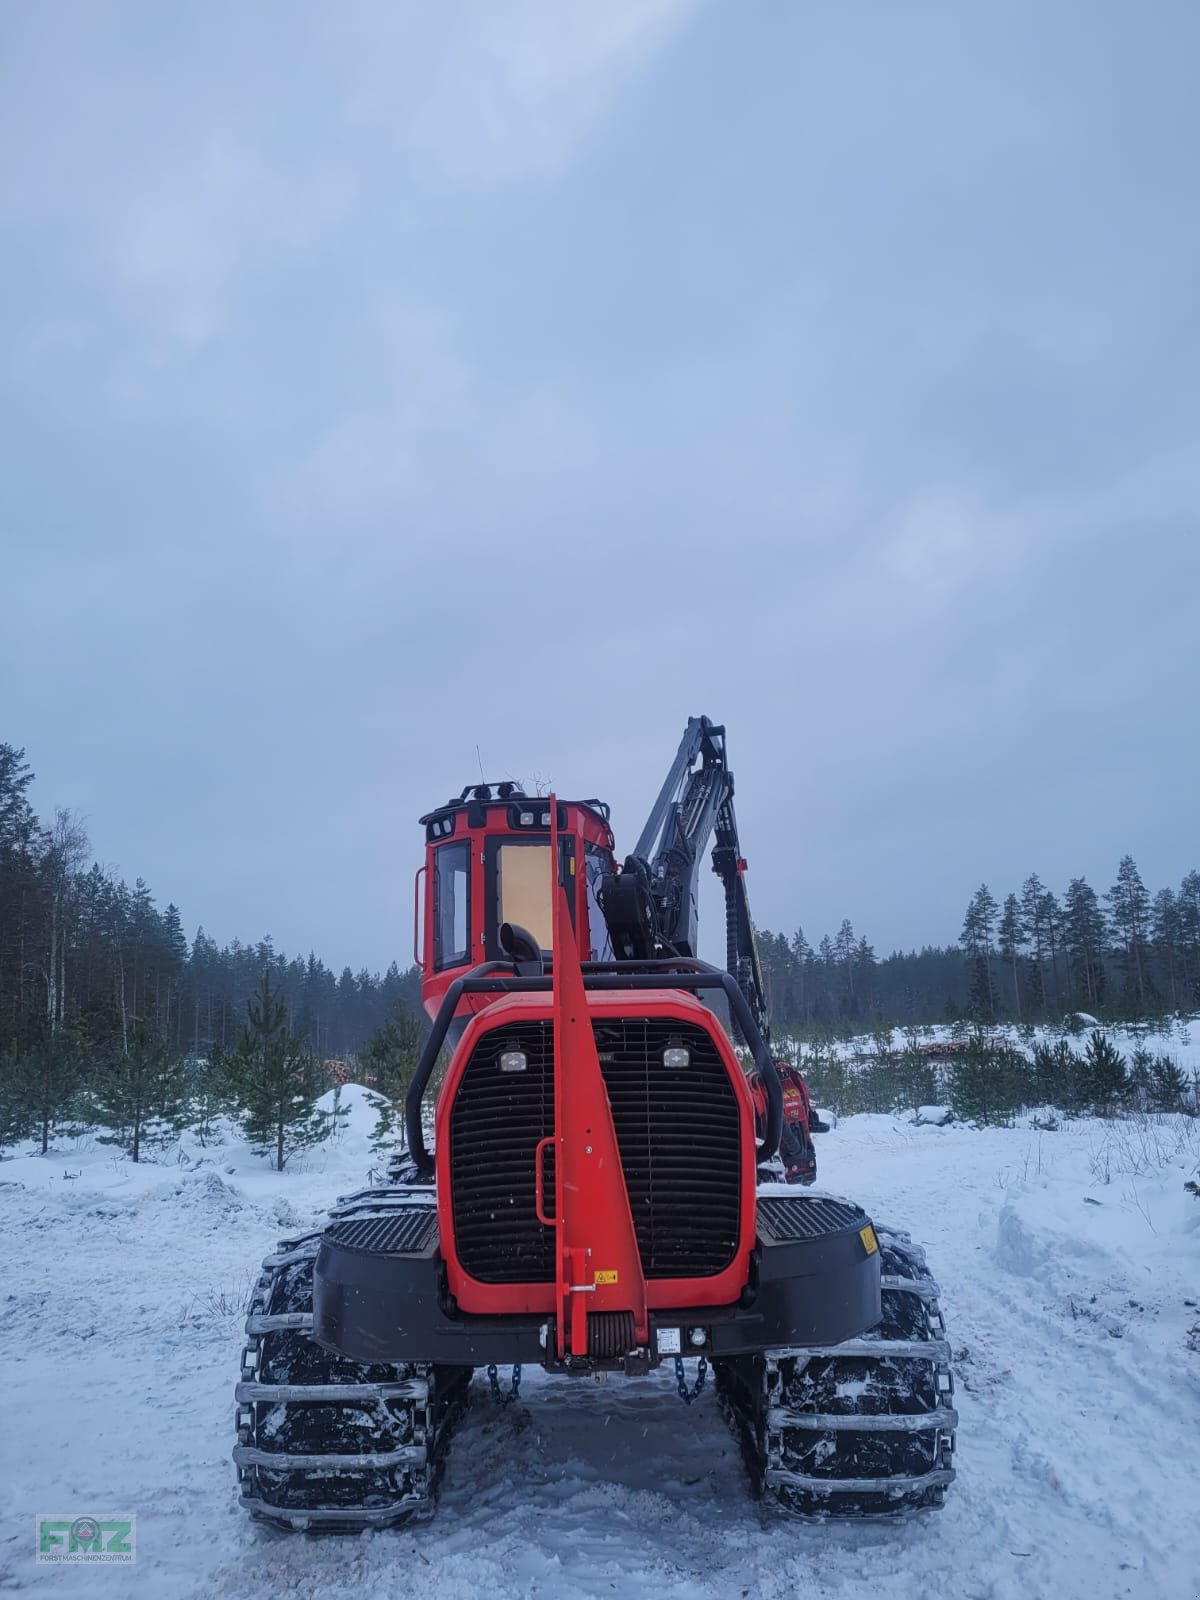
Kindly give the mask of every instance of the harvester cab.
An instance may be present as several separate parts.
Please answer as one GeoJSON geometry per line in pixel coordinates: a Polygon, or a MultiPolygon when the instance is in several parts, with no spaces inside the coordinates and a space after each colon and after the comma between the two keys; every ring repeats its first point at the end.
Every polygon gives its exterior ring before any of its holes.
{"type": "MultiPolygon", "coordinates": [[[[598,897],[602,881],[616,870],[608,806],[598,800],[566,803],[527,795],[513,782],[474,785],[421,819],[427,848],[414,885],[414,943],[422,977],[422,1001],[433,1019],[449,986],[467,969],[485,963],[535,965],[552,952],[556,880],[564,884],[574,940],[584,960],[610,960],[612,951],[598,897]],[[551,866],[553,849],[559,851],[556,871],[551,866]]],[[[480,1005],[465,1006],[459,1020],[480,1005]]]]}
{"type": "Polygon", "coordinates": [[[417,876],[415,924],[430,1031],[405,1101],[406,1139],[383,1186],[343,1198],[320,1234],[288,1242],[266,1264],[251,1306],[235,1454],[246,1507],[280,1527],[344,1529],[395,1524],[431,1511],[436,1482],[475,1368],[485,1368],[496,1396],[500,1366],[512,1368],[510,1399],[527,1364],[555,1373],[647,1375],[668,1361],[681,1396],[691,1402],[711,1368],[723,1407],[740,1435],[755,1490],[780,1510],[805,1515],[883,1515],[939,1505],[953,1474],[952,1379],[935,1289],[920,1250],[846,1200],[798,1192],[782,1180],[813,1175],[787,1155],[808,1096],[773,1061],[722,728],[693,718],[634,853],[618,866],[606,805],[527,796],[514,784],[478,784],[423,818],[427,857],[417,876]],[[721,970],[697,958],[697,873],[708,840],[726,895],[727,966],[721,970]],[[689,1386],[684,1358],[698,1361],[689,1386]]]}

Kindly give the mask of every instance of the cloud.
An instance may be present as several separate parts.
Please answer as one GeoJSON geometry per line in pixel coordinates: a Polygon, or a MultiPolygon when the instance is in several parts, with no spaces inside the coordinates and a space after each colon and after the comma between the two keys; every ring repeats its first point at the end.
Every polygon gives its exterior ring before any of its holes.
{"type": "Polygon", "coordinates": [[[489,181],[533,174],[549,177],[562,171],[576,145],[626,77],[647,63],[695,7],[695,0],[621,0],[601,5],[566,6],[555,0],[506,0],[498,5],[449,7],[459,26],[448,28],[424,93],[417,98],[405,142],[422,157],[433,156],[447,176],[489,181]]]}
{"type": "Polygon", "coordinates": [[[998,883],[1056,855],[1087,871],[1117,826],[1184,849],[1196,758],[1186,739],[1188,618],[1198,561],[1194,295],[1200,228],[1184,206],[1197,127],[1184,8],[1147,30],[1108,4],[919,6],[910,15],[777,5],[748,29],[740,9],[658,0],[590,4],[369,0],[322,8],[214,5],[23,8],[0,53],[0,332],[5,344],[4,578],[15,596],[0,644],[9,733],[34,754],[50,800],[87,808],[99,846],[181,901],[190,920],[381,963],[395,947],[392,873],[418,846],[409,816],[471,775],[477,741],[490,768],[607,794],[629,841],[689,713],[727,721],[762,922],[834,927],[847,911],[878,943],[952,932],[991,851],[998,883]],[[1147,772],[1139,799],[1125,786],[1110,829],[1102,802],[1123,760],[1147,772]],[[298,872],[261,866],[263,833],[285,836],[298,872]],[[1174,740],[1170,784],[1145,747],[1174,740]]]}

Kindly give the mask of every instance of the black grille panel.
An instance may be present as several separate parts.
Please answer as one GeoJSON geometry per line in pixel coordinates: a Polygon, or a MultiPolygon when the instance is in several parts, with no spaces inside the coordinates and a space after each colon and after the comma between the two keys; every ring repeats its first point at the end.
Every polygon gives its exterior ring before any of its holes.
{"type": "MultiPolygon", "coordinates": [[[[496,1284],[552,1281],[554,1274],[554,1232],[536,1221],[534,1161],[537,1142],[554,1134],[552,1025],[532,1022],[486,1034],[473,1053],[460,1082],[450,1121],[452,1205],[456,1245],[463,1268],[480,1282],[496,1284]],[[525,1051],[528,1065],[524,1072],[501,1072],[499,1054],[512,1050],[525,1051]]],[[[553,1214],[554,1172],[553,1149],[545,1152],[547,1214],[553,1214]]]]}
{"type": "MultiPolygon", "coordinates": [[[[738,1247],[741,1173],[738,1104],[723,1062],[712,1037],[695,1024],[634,1018],[597,1021],[593,1027],[613,1117],[644,1274],[649,1279],[713,1276],[731,1263],[738,1247]],[[663,1051],[681,1045],[691,1052],[687,1068],[664,1068],[663,1051]]],[[[537,1222],[534,1195],[534,1156],[538,1141],[553,1134],[552,1023],[544,1022],[497,1030],[482,1039],[463,1075],[450,1119],[452,1204],[458,1255],[466,1272],[483,1283],[545,1282],[553,1279],[553,1231],[537,1222]],[[523,1073],[502,1073],[498,1065],[501,1051],[523,1049],[529,1064],[523,1073]]],[[[546,1151],[546,1200],[553,1211],[553,1149],[546,1151]]]]}
{"type": "Polygon", "coordinates": [[[612,1111],[644,1274],[647,1279],[712,1276],[730,1264],[737,1250],[740,1205],[740,1146],[737,1102],[724,1064],[712,1038],[700,1027],[671,1020],[623,1019],[595,1023],[594,1031],[612,1111]],[[687,1047],[691,1061],[685,1068],[665,1068],[662,1055],[669,1046],[687,1047]]]}
{"type": "Polygon", "coordinates": [[[860,1226],[866,1222],[866,1215],[858,1206],[824,1197],[791,1197],[763,1197],[758,1200],[757,1214],[759,1226],[777,1242],[797,1241],[860,1226]]]}
{"type": "Polygon", "coordinates": [[[386,1216],[349,1219],[336,1223],[327,1230],[325,1237],[332,1243],[344,1247],[384,1253],[421,1253],[435,1237],[437,1230],[436,1210],[426,1206],[402,1208],[386,1216]]]}

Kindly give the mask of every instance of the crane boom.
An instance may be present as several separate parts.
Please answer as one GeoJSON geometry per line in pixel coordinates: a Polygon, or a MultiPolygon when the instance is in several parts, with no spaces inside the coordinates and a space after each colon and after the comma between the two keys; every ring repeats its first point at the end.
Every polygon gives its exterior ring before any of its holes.
{"type": "Polygon", "coordinates": [[[697,957],[700,858],[712,838],[712,866],[724,887],[726,912],[726,967],[737,982],[764,1037],[768,1026],[766,999],[745,883],[746,862],[741,855],[734,804],[734,779],[726,761],[725,728],[702,716],[690,718],[677,752],[632,853],[619,871],[605,879],[599,897],[616,955],[625,959],[644,960],[665,956],[697,957]]]}

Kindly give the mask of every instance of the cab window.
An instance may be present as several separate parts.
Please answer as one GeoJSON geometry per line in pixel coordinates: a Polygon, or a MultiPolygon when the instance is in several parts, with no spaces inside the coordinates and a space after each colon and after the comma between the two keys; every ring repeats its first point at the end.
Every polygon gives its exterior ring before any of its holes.
{"type": "Polygon", "coordinates": [[[440,846],[435,853],[434,892],[434,949],[435,965],[438,969],[464,964],[469,958],[469,890],[470,844],[468,839],[440,846]]]}
{"type": "Polygon", "coordinates": [[[520,842],[501,843],[497,851],[498,925],[507,922],[521,926],[533,936],[542,950],[551,951],[553,944],[553,884],[551,868],[551,849],[549,843],[520,842]]]}
{"type": "Polygon", "coordinates": [[[600,885],[609,865],[606,853],[589,843],[585,847],[585,864],[590,945],[592,960],[609,961],[613,959],[611,939],[598,898],[600,885]]]}

